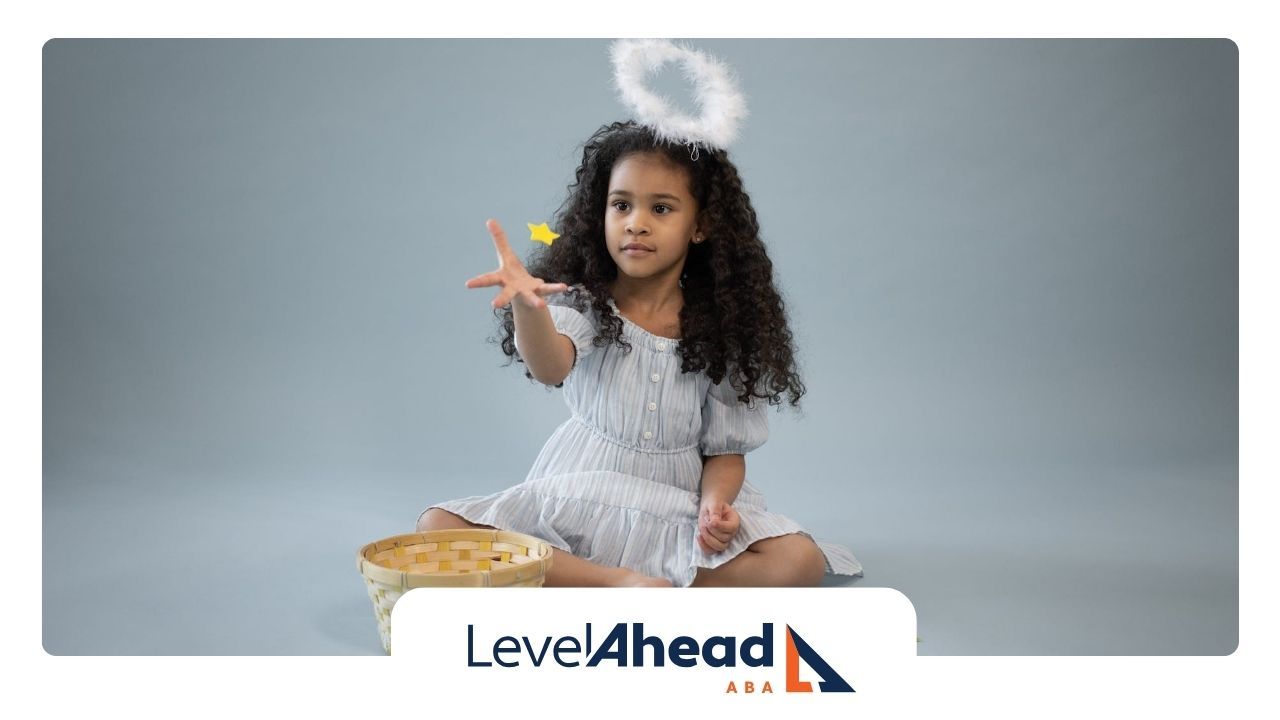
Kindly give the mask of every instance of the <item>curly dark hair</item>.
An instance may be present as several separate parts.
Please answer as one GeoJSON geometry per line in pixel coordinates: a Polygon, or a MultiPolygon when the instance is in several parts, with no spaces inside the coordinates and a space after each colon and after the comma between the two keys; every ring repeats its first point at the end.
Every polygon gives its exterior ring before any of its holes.
{"type": "MultiPolygon", "coordinates": [[[[616,162],[633,153],[658,153],[688,172],[707,241],[690,246],[682,276],[683,307],[679,314],[682,337],[678,347],[683,373],[705,371],[715,384],[728,376],[742,403],[757,397],[779,406],[785,394],[794,407],[806,390],[797,373],[793,343],[782,299],[773,281],[773,267],[760,236],[758,220],[737,169],[723,150],[700,149],[693,154],[685,146],[661,141],[649,128],[628,120],[601,127],[584,143],[582,161],[555,221],[560,236],[551,246],[537,248],[526,266],[530,274],[547,282],[581,286],[587,292],[568,295],[578,310],[584,311],[589,303],[601,321],[594,346],[615,344],[628,353],[631,347],[622,334],[622,322],[609,304],[609,287],[619,271],[605,244],[606,201],[611,172],[616,162]]],[[[500,321],[501,349],[512,360],[522,362],[514,342],[514,316],[509,305],[496,311],[500,321]]]]}

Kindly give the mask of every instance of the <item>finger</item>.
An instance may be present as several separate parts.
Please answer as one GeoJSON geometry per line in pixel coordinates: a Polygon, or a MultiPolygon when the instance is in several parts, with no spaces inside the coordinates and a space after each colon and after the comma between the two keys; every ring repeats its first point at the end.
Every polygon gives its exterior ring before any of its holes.
{"type": "Polygon", "coordinates": [[[721,531],[726,531],[737,525],[724,517],[713,522],[708,525],[709,529],[721,531]]]}
{"type": "Polygon", "coordinates": [[[722,531],[728,531],[737,525],[726,518],[721,518],[709,524],[710,529],[722,531]]]}
{"type": "Polygon", "coordinates": [[[569,287],[563,283],[545,283],[535,290],[538,295],[543,297],[551,295],[560,294],[566,292],[569,287]]]}
{"type": "Polygon", "coordinates": [[[497,295],[492,302],[494,309],[506,307],[510,302],[512,295],[513,294],[509,291],[505,289],[497,295]]]}
{"type": "Polygon", "coordinates": [[[497,251],[500,262],[508,259],[514,256],[504,231],[495,219],[489,219],[486,223],[486,227],[491,234],[497,251]]]}
{"type": "Polygon", "coordinates": [[[714,552],[720,552],[727,548],[727,543],[718,539],[711,535],[705,534],[703,537],[706,545],[714,552]]]}
{"type": "Polygon", "coordinates": [[[732,537],[732,533],[730,533],[712,528],[707,529],[708,535],[721,543],[728,543],[732,537]]]}
{"type": "Polygon", "coordinates": [[[494,286],[503,283],[499,274],[495,272],[490,272],[474,277],[466,281],[465,286],[471,289],[494,286]]]}

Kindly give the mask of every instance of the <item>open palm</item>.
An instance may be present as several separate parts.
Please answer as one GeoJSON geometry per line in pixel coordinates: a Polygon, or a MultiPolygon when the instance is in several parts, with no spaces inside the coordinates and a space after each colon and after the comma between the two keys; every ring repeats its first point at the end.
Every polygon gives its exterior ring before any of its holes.
{"type": "Polygon", "coordinates": [[[530,275],[508,243],[505,233],[497,221],[492,219],[486,221],[486,226],[492,236],[498,257],[498,269],[472,278],[465,283],[469,289],[498,286],[502,288],[492,302],[494,308],[505,307],[514,300],[529,308],[540,308],[545,306],[544,297],[565,292],[568,286],[563,283],[547,283],[530,275]]]}

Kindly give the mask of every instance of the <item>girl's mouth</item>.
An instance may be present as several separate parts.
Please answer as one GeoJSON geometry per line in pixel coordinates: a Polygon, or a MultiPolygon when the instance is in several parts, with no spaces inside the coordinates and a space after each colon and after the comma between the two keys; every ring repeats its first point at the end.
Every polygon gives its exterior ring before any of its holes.
{"type": "Polygon", "coordinates": [[[638,243],[630,243],[622,247],[623,253],[629,256],[639,256],[648,254],[653,252],[654,250],[638,243]]]}

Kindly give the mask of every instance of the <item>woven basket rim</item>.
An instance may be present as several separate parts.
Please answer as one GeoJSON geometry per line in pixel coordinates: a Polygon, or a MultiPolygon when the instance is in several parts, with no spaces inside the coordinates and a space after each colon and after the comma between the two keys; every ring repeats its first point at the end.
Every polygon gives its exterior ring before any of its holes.
{"type": "Polygon", "coordinates": [[[449,585],[491,585],[493,580],[514,580],[535,568],[539,574],[544,576],[552,561],[552,546],[546,541],[531,535],[510,531],[481,528],[460,528],[397,534],[366,544],[357,551],[357,566],[360,574],[377,582],[408,589],[427,585],[427,578],[437,582],[444,578],[453,578],[449,585]],[[531,560],[528,567],[515,566],[496,570],[480,570],[458,575],[449,573],[413,572],[390,568],[371,560],[369,556],[378,551],[378,545],[396,544],[409,539],[416,543],[446,540],[509,542],[528,547],[531,560]]]}

